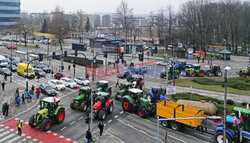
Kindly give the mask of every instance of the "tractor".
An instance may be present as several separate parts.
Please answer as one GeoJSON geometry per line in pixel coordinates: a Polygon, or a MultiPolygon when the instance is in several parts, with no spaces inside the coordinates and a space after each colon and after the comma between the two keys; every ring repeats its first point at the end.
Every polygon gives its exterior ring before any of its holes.
{"type": "Polygon", "coordinates": [[[185,69],[186,75],[187,76],[195,77],[196,76],[204,77],[205,73],[205,72],[201,67],[199,64],[195,64],[189,68],[187,68],[185,69]]]}
{"type": "MultiPolygon", "coordinates": [[[[173,66],[170,66],[168,69],[168,78],[170,81],[173,77],[173,66]]],[[[180,71],[178,69],[174,68],[174,78],[177,79],[180,77],[180,71]]],[[[167,73],[165,69],[160,73],[160,77],[162,78],[166,77],[166,73],[167,73]]]]}
{"type": "Polygon", "coordinates": [[[205,72],[207,76],[211,77],[212,76],[216,76],[221,77],[222,76],[222,72],[220,66],[214,65],[210,65],[210,69],[209,69],[205,72]]]}
{"type": "Polygon", "coordinates": [[[150,115],[153,116],[156,114],[156,107],[146,99],[144,98],[143,97],[143,91],[139,89],[135,88],[131,88],[130,90],[129,88],[129,94],[123,97],[122,100],[122,106],[124,111],[131,112],[137,112],[139,117],[144,118],[145,118],[150,115]]]}
{"type": "Polygon", "coordinates": [[[127,94],[128,94],[129,87],[130,89],[132,84],[129,82],[125,82],[127,81],[120,83],[119,86],[120,90],[116,93],[115,98],[115,100],[119,100],[120,99],[127,94]]]}
{"type": "Polygon", "coordinates": [[[100,92],[107,92],[109,96],[110,97],[112,93],[112,90],[110,86],[109,88],[109,82],[104,80],[101,80],[96,83],[97,87],[97,91],[100,92]]]}
{"type": "Polygon", "coordinates": [[[91,95],[91,88],[87,86],[83,86],[85,87],[81,87],[79,90],[78,95],[70,104],[71,109],[77,109],[83,111],[83,112],[87,110],[88,106],[90,105],[92,93],[91,95]]]}
{"type": "Polygon", "coordinates": [[[238,73],[237,73],[240,77],[247,78],[245,77],[250,76],[250,63],[247,68],[248,69],[240,69],[238,73]]]}
{"type": "Polygon", "coordinates": [[[164,100],[168,100],[165,96],[166,93],[166,89],[164,89],[158,86],[152,86],[150,92],[149,90],[146,96],[148,101],[150,101],[150,102],[155,104],[159,101],[164,100]]]}
{"type": "MultiPolygon", "coordinates": [[[[98,92],[97,91],[96,96],[92,109],[93,107],[93,117],[103,121],[106,117],[107,114],[111,114],[112,113],[114,108],[113,101],[112,99],[109,99],[110,97],[108,93],[106,92],[98,92]]],[[[88,118],[91,112],[91,109],[89,108],[88,107],[87,114],[87,116],[88,118]]]]}
{"type": "Polygon", "coordinates": [[[29,124],[31,128],[39,127],[42,131],[48,131],[51,127],[52,124],[59,124],[63,122],[65,117],[65,108],[61,105],[59,105],[60,100],[54,97],[46,97],[40,101],[40,111],[32,116],[29,120],[29,124]]]}
{"type": "MultiPolygon", "coordinates": [[[[229,143],[235,142],[240,143],[245,143],[250,141],[250,110],[248,109],[243,108],[239,107],[234,107],[235,113],[234,115],[227,115],[226,118],[226,142],[229,143]],[[238,116],[239,116],[239,112],[241,113],[242,117],[243,120],[241,122],[240,120],[238,116]],[[237,115],[237,119],[236,117],[237,115]]],[[[223,123],[219,123],[215,129],[215,133],[214,138],[216,143],[223,143],[223,123]]]]}
{"type": "Polygon", "coordinates": [[[177,61],[177,64],[175,64],[175,68],[179,70],[180,71],[184,71],[185,70],[184,67],[187,63],[185,62],[187,61],[177,61]]]}
{"type": "Polygon", "coordinates": [[[142,88],[144,84],[143,77],[142,75],[136,75],[138,74],[134,75],[130,78],[127,78],[127,81],[132,83],[132,87],[135,88],[143,89],[142,88]]]}

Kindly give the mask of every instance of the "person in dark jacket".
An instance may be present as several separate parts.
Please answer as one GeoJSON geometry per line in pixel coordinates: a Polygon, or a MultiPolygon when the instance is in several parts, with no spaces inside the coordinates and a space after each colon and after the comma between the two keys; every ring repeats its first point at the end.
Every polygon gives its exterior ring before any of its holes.
{"type": "Polygon", "coordinates": [[[98,127],[100,130],[100,136],[102,136],[103,131],[104,127],[104,123],[102,122],[100,122],[98,126],[98,127]]]}
{"type": "Polygon", "coordinates": [[[2,85],[2,91],[4,91],[5,87],[5,82],[3,80],[2,85]]]}
{"type": "Polygon", "coordinates": [[[91,143],[92,141],[92,135],[90,131],[90,129],[88,129],[86,133],[87,143],[91,143]]]}
{"type": "Polygon", "coordinates": [[[7,103],[5,103],[5,116],[8,116],[9,104],[7,103]]]}
{"type": "Polygon", "coordinates": [[[6,104],[4,104],[6,103],[2,104],[2,112],[3,116],[5,116],[6,110],[6,104]]]}

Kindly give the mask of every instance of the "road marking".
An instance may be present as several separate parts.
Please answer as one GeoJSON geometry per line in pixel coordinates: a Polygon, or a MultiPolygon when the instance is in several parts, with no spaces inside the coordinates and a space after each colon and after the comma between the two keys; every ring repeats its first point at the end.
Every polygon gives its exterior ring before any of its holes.
{"type": "Polygon", "coordinates": [[[65,108],[66,110],[70,108],[68,107],[65,108]]]}
{"type": "Polygon", "coordinates": [[[7,126],[3,128],[7,129],[10,127],[7,126]]]}
{"type": "Polygon", "coordinates": [[[36,139],[31,140],[36,142],[38,140],[36,139]]]}
{"type": "Polygon", "coordinates": [[[76,122],[74,121],[69,124],[72,125],[76,122]]]}
{"type": "MultiPolygon", "coordinates": [[[[22,133],[21,137],[22,136],[25,136],[27,134],[22,133]]],[[[17,131],[17,133],[18,133],[18,132],[17,131]]]]}
{"type": "Polygon", "coordinates": [[[25,138],[29,139],[32,137],[29,136],[25,138]]]}
{"type": "Polygon", "coordinates": [[[80,118],[77,119],[80,120],[84,117],[80,117],[80,118]]]}
{"type": "Polygon", "coordinates": [[[9,131],[7,131],[1,134],[0,133],[0,137],[1,137],[9,133],[9,131]]]}
{"type": "Polygon", "coordinates": [[[0,128],[0,132],[4,131],[5,129],[2,128],[1,130],[0,128]]]}
{"type": "Polygon", "coordinates": [[[47,133],[51,133],[51,131],[47,131],[47,133]]]}
{"type": "Polygon", "coordinates": [[[11,136],[15,136],[15,134],[11,134],[7,136],[5,136],[5,137],[0,139],[0,142],[2,142],[7,139],[13,137],[11,136]]]}
{"type": "Polygon", "coordinates": [[[5,125],[1,124],[0,127],[1,127],[5,125]]]}
{"type": "Polygon", "coordinates": [[[108,123],[112,122],[112,120],[109,120],[108,123]]]}
{"type": "Polygon", "coordinates": [[[68,141],[71,141],[71,139],[69,138],[65,139],[68,141]]]}
{"type": "Polygon", "coordinates": [[[121,111],[120,114],[123,114],[123,111],[121,111]]]}
{"type": "Polygon", "coordinates": [[[13,132],[14,130],[15,129],[11,129],[9,130],[13,132]]]}
{"type": "Polygon", "coordinates": [[[64,138],[65,137],[61,135],[60,138],[64,138]]]}
{"type": "Polygon", "coordinates": [[[20,141],[17,143],[22,143],[26,141],[28,139],[25,138],[20,141]]]}
{"type": "Polygon", "coordinates": [[[21,136],[15,136],[17,137],[13,138],[7,142],[5,143],[12,143],[17,142],[15,141],[21,138],[21,136]]]}
{"type": "Polygon", "coordinates": [[[113,118],[117,118],[119,116],[117,115],[113,118]]]}
{"type": "Polygon", "coordinates": [[[60,129],[61,131],[67,128],[66,126],[60,129]]]}
{"type": "Polygon", "coordinates": [[[54,136],[59,135],[57,133],[53,133],[54,136]]]}

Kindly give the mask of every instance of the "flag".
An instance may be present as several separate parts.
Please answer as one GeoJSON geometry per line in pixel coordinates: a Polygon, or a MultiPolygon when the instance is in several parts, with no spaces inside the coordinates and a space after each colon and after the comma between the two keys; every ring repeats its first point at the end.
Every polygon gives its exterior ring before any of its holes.
{"type": "Polygon", "coordinates": [[[249,104],[247,104],[246,109],[250,110],[249,109],[249,104]]]}
{"type": "Polygon", "coordinates": [[[241,122],[243,119],[241,112],[239,110],[239,118],[241,122]]]}
{"type": "Polygon", "coordinates": [[[235,115],[234,122],[234,126],[237,126],[237,119],[235,115]]]}

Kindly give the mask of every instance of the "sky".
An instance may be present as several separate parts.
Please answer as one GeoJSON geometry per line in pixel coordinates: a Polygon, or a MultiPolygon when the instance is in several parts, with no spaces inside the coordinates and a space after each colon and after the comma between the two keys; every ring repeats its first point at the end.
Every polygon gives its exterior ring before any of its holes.
{"type": "MultiPolygon", "coordinates": [[[[47,12],[51,12],[58,5],[62,8],[63,8],[66,13],[71,13],[80,9],[89,14],[100,13],[115,13],[115,12],[121,1],[122,0],[21,0],[21,11],[30,13],[37,12],[43,12],[44,10],[47,12]]],[[[166,9],[168,5],[171,5],[176,12],[181,5],[182,4],[189,0],[127,0],[129,8],[132,8],[134,13],[137,14],[149,14],[150,12],[157,13],[157,11],[161,8],[162,8],[166,9]]]]}

